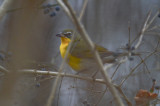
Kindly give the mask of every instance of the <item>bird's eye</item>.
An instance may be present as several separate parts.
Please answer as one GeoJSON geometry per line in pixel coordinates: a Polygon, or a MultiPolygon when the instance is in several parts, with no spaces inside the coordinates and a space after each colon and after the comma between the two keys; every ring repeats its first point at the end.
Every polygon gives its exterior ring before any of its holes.
{"type": "Polygon", "coordinates": [[[71,38],[72,33],[71,32],[67,32],[63,34],[68,38],[71,38]]]}

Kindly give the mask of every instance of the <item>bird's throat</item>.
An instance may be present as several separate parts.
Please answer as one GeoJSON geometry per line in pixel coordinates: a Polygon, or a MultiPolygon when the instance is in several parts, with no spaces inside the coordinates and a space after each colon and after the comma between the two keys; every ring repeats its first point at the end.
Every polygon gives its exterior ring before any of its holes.
{"type": "MultiPolygon", "coordinates": [[[[74,56],[71,56],[73,55],[69,53],[67,57],[67,59],[68,57],[67,62],[72,68],[73,69],[76,71],[77,71],[81,70],[80,63],[81,59],[74,56]]],[[[67,38],[61,37],[61,40],[60,51],[62,58],[64,58],[66,54],[67,49],[71,40],[67,38]]]]}
{"type": "Polygon", "coordinates": [[[61,40],[60,51],[62,58],[64,58],[66,53],[67,48],[71,40],[67,38],[63,37],[61,37],[61,40]]]}

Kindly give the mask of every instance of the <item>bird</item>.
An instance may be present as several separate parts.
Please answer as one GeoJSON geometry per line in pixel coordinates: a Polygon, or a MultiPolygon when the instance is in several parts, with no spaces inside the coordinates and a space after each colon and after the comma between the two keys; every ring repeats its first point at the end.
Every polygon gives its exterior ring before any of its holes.
{"type": "MultiPolygon", "coordinates": [[[[96,63],[97,64],[95,60],[94,61],[94,56],[90,48],[86,43],[81,37],[79,33],[71,29],[66,29],[61,32],[55,35],[58,37],[60,37],[61,41],[60,48],[59,46],[61,56],[64,60],[64,58],[66,54],[67,49],[71,41],[71,37],[72,39],[73,35],[76,37],[74,37],[72,45],[67,57],[67,62],[71,68],[75,71],[79,73],[91,74],[95,75],[93,74],[97,73],[97,69],[98,70],[96,63]]],[[[109,50],[95,43],[94,42],[95,48],[99,54],[101,59],[103,63],[103,64],[110,63],[115,63],[119,57],[125,56],[128,54],[126,53],[117,53],[109,50]]]]}

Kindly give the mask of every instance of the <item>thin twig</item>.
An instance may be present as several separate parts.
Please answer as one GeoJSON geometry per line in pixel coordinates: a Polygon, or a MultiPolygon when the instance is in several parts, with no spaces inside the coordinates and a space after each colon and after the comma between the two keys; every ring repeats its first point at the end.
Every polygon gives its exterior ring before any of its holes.
{"type": "Polygon", "coordinates": [[[146,35],[152,35],[150,36],[155,35],[160,36],[160,33],[156,32],[145,32],[146,35]]]}
{"type": "Polygon", "coordinates": [[[45,106],[51,106],[52,104],[53,99],[54,100],[56,89],[58,85],[59,79],[60,81],[61,74],[60,74],[63,70],[65,63],[68,57],[69,52],[71,48],[71,46],[73,42],[74,37],[75,37],[73,33],[73,36],[69,45],[67,48],[67,50],[64,58],[62,62],[59,70],[58,69],[58,74],[52,87],[52,88],[49,98],[47,102],[47,105],[45,106]]]}
{"type": "Polygon", "coordinates": [[[153,27],[147,30],[147,32],[152,31],[155,29],[156,29],[160,28],[160,25],[156,25],[158,26],[153,26],[153,27]]]}
{"type": "MultiPolygon", "coordinates": [[[[32,69],[23,69],[25,70],[21,70],[19,71],[25,74],[35,74],[44,75],[57,76],[58,74],[58,72],[48,71],[44,71],[32,69]]],[[[63,77],[64,77],[79,78],[77,79],[86,80],[87,81],[100,83],[105,84],[105,81],[102,79],[94,79],[89,77],[85,77],[77,75],[70,74],[64,73],[63,72],[59,74],[63,77]]]]}
{"type": "Polygon", "coordinates": [[[57,106],[59,105],[60,92],[60,90],[62,86],[63,76],[60,82],[59,90],[58,92],[58,96],[57,99],[58,97],[57,102],[57,106]]]}
{"type": "Polygon", "coordinates": [[[131,35],[130,30],[131,32],[130,21],[129,24],[128,28],[129,34],[128,43],[129,49],[131,45],[131,35]]]}
{"type": "MultiPolygon", "coordinates": [[[[45,71],[32,69],[23,69],[25,70],[20,70],[20,72],[26,74],[30,74],[34,75],[35,74],[51,76],[57,76],[58,74],[58,72],[49,71],[45,71]]],[[[93,78],[87,77],[76,75],[66,73],[62,72],[63,73],[60,73],[62,77],[63,77],[78,78],[79,79],[88,81],[93,82],[104,84],[105,84],[105,83],[104,79],[94,79],[93,81],[93,78]]],[[[160,69],[151,69],[149,70],[155,71],[159,71],[160,69]]],[[[143,72],[138,72],[134,74],[131,75],[133,75],[141,74],[143,72]]],[[[122,76],[122,78],[124,77],[128,77],[126,76],[122,76]]],[[[119,80],[117,79],[113,80],[113,83],[115,80],[119,80]]],[[[51,77],[53,78],[48,78],[51,79],[56,77],[51,77]]]]}
{"type": "Polygon", "coordinates": [[[1,6],[0,7],[0,21],[6,13],[9,7],[10,7],[14,0],[4,0],[1,6]]]}
{"type": "Polygon", "coordinates": [[[87,6],[88,0],[84,0],[84,1],[82,9],[80,13],[79,20],[82,20],[82,18],[84,14],[85,10],[87,6]]]}
{"type": "Polygon", "coordinates": [[[150,10],[147,16],[146,20],[140,33],[140,36],[138,41],[136,45],[135,46],[136,50],[138,48],[141,43],[142,39],[143,39],[144,33],[147,29],[149,26],[147,25],[150,17],[151,16],[151,12],[150,10]]]}
{"type": "Polygon", "coordinates": [[[132,106],[132,103],[131,103],[123,92],[121,88],[118,86],[116,87],[125,100],[127,102],[128,106],[132,106]]]}
{"type": "MultiPolygon", "coordinates": [[[[145,75],[143,74],[148,74],[148,72],[139,72],[141,71],[134,73],[130,76],[134,76],[142,74],[145,75]]],[[[125,78],[129,75],[126,75],[122,76],[111,81],[114,82],[121,79],[125,78]]],[[[159,68],[155,68],[157,69],[149,69],[153,72],[159,72],[160,70],[159,68]]]]}
{"type": "Polygon", "coordinates": [[[150,72],[148,67],[146,63],[145,62],[141,56],[137,56],[142,60],[140,61],[144,61],[143,63],[146,68],[147,71],[150,78],[151,79],[153,79],[151,75],[149,74],[152,72],[150,72]]]}
{"type": "Polygon", "coordinates": [[[119,66],[120,68],[121,63],[119,64],[118,65],[116,69],[112,75],[111,78],[112,79],[117,71],[118,71],[119,66]]]}
{"type": "Polygon", "coordinates": [[[159,13],[159,11],[156,12],[156,13],[151,20],[152,21],[149,21],[146,27],[147,30],[149,27],[153,22],[155,20],[159,13]]]}
{"type": "Polygon", "coordinates": [[[106,84],[109,88],[109,89],[113,95],[117,104],[117,105],[121,106],[125,106],[124,105],[118,94],[118,93],[111,82],[111,80],[108,76],[107,71],[104,70],[103,65],[103,64],[98,53],[95,49],[95,46],[89,37],[86,31],[80,21],[76,16],[73,9],[71,7],[67,1],[68,0],[61,1],[63,0],[57,0],[57,1],[62,7],[67,14],[72,20],[75,25],[76,28],[79,32],[81,36],[88,45],[91,50],[92,51],[98,66],[99,66],[101,72],[106,82],[106,84]]]}
{"type": "MultiPolygon", "coordinates": [[[[51,94],[50,98],[48,100],[47,106],[51,106],[52,100],[55,98],[51,95],[55,95],[54,94],[56,90],[56,87],[58,83],[58,81],[56,82],[55,80],[55,83],[53,87],[54,87],[53,91],[54,90],[51,94]],[[53,94],[53,92],[54,92],[54,93],[53,94]]],[[[80,14],[80,19],[79,17],[80,21],[84,13],[86,6],[88,2],[88,0],[86,0],[84,3],[83,7],[80,14]]],[[[66,55],[68,56],[68,54],[71,48],[71,46],[73,42],[74,36],[73,36],[71,40],[71,42],[68,48],[67,47],[68,53],[67,51],[64,59],[64,63],[65,62],[67,58],[66,55]]],[[[57,80],[59,80],[58,76],[57,75],[57,80]]],[[[59,73],[59,78],[60,76],[60,71],[59,73]]],[[[63,62],[62,63],[63,65],[63,62]]],[[[62,65],[62,67],[63,67],[63,66],[62,65]]]]}
{"type": "Polygon", "coordinates": [[[98,105],[104,96],[106,92],[108,89],[109,88],[106,88],[103,93],[99,98],[97,104],[96,102],[95,106],[99,106],[98,105]]]}
{"type": "Polygon", "coordinates": [[[83,90],[88,91],[95,93],[103,93],[105,91],[100,91],[92,89],[87,88],[83,88],[75,86],[72,86],[72,88],[78,88],[83,90]]]}
{"type": "Polygon", "coordinates": [[[7,73],[9,72],[7,69],[2,66],[0,66],[0,71],[6,74],[7,73]]]}
{"type": "MultiPolygon", "coordinates": [[[[155,19],[156,17],[155,16],[157,16],[157,12],[156,15],[152,18],[150,22],[149,23],[149,19],[151,15],[151,11],[150,10],[147,16],[146,20],[140,33],[140,36],[138,41],[136,45],[135,44],[135,49],[137,49],[140,45],[141,43],[145,32],[155,19]]],[[[155,50],[154,52],[149,55],[143,60],[133,69],[132,70],[127,77],[123,80],[119,86],[123,86],[122,85],[129,77],[129,76],[133,75],[132,74],[135,70],[136,69],[149,57],[158,51],[155,50]]]]}
{"type": "Polygon", "coordinates": [[[132,70],[125,78],[121,83],[119,86],[122,86],[123,84],[132,74],[144,61],[157,52],[158,51],[155,51],[153,52],[143,59],[137,66],[132,69],[132,70]]]}

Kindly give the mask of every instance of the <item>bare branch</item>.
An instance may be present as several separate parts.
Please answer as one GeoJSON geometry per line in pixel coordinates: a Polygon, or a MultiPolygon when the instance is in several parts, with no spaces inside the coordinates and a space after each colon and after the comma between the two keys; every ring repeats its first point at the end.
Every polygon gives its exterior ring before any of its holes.
{"type": "Polygon", "coordinates": [[[73,42],[74,36],[75,38],[74,33],[70,43],[68,47],[64,58],[58,71],[58,74],[52,87],[52,88],[49,98],[47,102],[47,105],[45,106],[51,106],[52,104],[53,99],[54,100],[56,89],[58,85],[59,79],[60,81],[61,74],[60,74],[63,70],[65,63],[68,57],[69,52],[71,48],[71,46],[73,42]]]}
{"type": "Polygon", "coordinates": [[[84,14],[85,10],[87,6],[88,0],[84,0],[83,6],[79,17],[79,20],[81,20],[84,14]]]}
{"type": "Polygon", "coordinates": [[[152,31],[156,29],[159,29],[160,27],[160,25],[155,25],[157,26],[154,26],[151,28],[147,30],[147,32],[152,31]]]}
{"type": "MultiPolygon", "coordinates": [[[[45,75],[58,76],[58,73],[59,72],[48,71],[44,71],[32,69],[23,69],[25,70],[21,70],[19,71],[25,74],[34,74],[45,75]]],[[[62,73],[59,73],[62,77],[66,77],[77,78],[83,80],[94,82],[105,84],[105,81],[102,79],[95,79],[87,77],[85,77],[77,75],[69,74],[61,72],[62,73]]]]}
{"type": "MultiPolygon", "coordinates": [[[[145,21],[142,29],[139,36],[139,39],[135,46],[135,49],[137,49],[140,45],[142,41],[143,37],[146,32],[154,29],[158,27],[156,26],[150,29],[148,29],[156,18],[158,16],[159,12],[158,10],[149,22],[149,20],[151,15],[151,11],[150,10],[145,21]]],[[[133,43],[138,37],[138,36],[132,41],[133,43]]]]}
{"type": "Polygon", "coordinates": [[[2,66],[0,66],[0,71],[6,74],[7,73],[9,72],[7,69],[2,66]]]}
{"type": "Polygon", "coordinates": [[[106,88],[103,93],[99,98],[97,104],[96,102],[95,106],[99,106],[98,105],[104,96],[108,89],[106,88]]]}
{"type": "Polygon", "coordinates": [[[111,80],[113,78],[115,74],[118,70],[119,66],[120,68],[121,63],[119,64],[118,65],[116,69],[111,77],[111,80]]]}
{"type": "Polygon", "coordinates": [[[132,74],[144,61],[157,52],[158,51],[155,51],[153,52],[143,59],[137,66],[132,69],[132,70],[125,78],[121,83],[119,86],[123,86],[122,85],[132,74]]]}
{"type": "Polygon", "coordinates": [[[153,22],[156,18],[160,12],[158,10],[156,13],[148,24],[147,23],[146,29],[150,28],[149,27],[153,22]]]}
{"type": "Polygon", "coordinates": [[[127,102],[128,106],[132,106],[132,103],[131,103],[123,92],[121,88],[118,86],[116,87],[125,100],[127,102]]]}
{"type": "Polygon", "coordinates": [[[140,36],[138,41],[136,45],[135,46],[136,50],[138,48],[141,43],[142,39],[143,39],[144,33],[147,29],[149,26],[147,25],[150,17],[151,16],[151,12],[150,10],[147,16],[146,20],[140,33],[140,36]]]}
{"type": "Polygon", "coordinates": [[[95,47],[93,43],[89,37],[86,31],[80,21],[76,16],[73,9],[71,7],[68,3],[67,0],[61,1],[63,0],[57,0],[57,1],[62,7],[67,14],[72,20],[75,25],[76,28],[79,32],[81,36],[88,45],[93,53],[94,56],[98,66],[100,67],[100,70],[106,82],[106,84],[109,88],[109,89],[113,95],[115,99],[115,100],[117,103],[117,105],[121,106],[125,106],[124,105],[118,94],[118,93],[111,82],[111,80],[108,76],[107,71],[106,72],[103,66],[103,64],[98,53],[95,49],[95,47]]]}
{"type": "Polygon", "coordinates": [[[4,0],[1,6],[0,7],[0,21],[6,13],[11,4],[12,4],[13,0],[4,0]]]}

